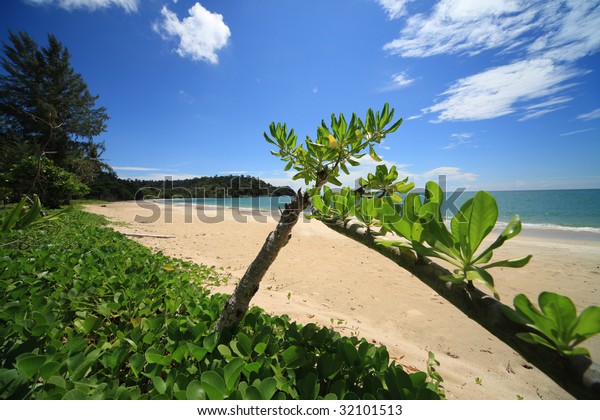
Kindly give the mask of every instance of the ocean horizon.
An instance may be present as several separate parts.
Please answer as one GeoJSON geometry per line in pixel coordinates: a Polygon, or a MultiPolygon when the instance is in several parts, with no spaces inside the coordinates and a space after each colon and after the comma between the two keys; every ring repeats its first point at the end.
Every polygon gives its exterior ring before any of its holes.
{"type": "MultiPolygon", "coordinates": [[[[600,189],[573,189],[571,190],[528,190],[506,191],[489,191],[497,200],[499,211],[498,223],[501,227],[510,220],[514,214],[518,214],[525,228],[597,233],[600,234],[600,189]]],[[[283,208],[285,204],[291,202],[291,198],[287,196],[275,197],[262,196],[256,197],[173,199],[172,203],[181,205],[189,203],[197,205],[217,206],[267,211],[283,208]]],[[[449,201],[444,213],[447,218],[452,217],[453,211],[459,208],[467,200],[475,195],[476,191],[465,191],[459,194],[447,193],[445,198],[449,201]]]]}

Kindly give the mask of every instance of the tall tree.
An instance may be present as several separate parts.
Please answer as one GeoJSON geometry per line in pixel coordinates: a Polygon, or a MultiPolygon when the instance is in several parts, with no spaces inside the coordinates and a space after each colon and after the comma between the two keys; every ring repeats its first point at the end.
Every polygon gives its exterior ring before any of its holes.
{"type": "MultiPolygon", "coordinates": [[[[81,164],[81,159],[96,159],[103,146],[91,140],[106,130],[106,122],[109,118],[104,107],[96,105],[97,96],[92,95],[81,75],[75,71],[71,64],[69,51],[54,35],[48,34],[48,47],[40,47],[27,33],[21,32],[17,33],[9,32],[9,43],[3,43],[3,56],[0,62],[5,73],[0,75],[0,149],[11,149],[14,153],[15,145],[20,145],[20,150],[26,149],[29,155],[35,155],[40,158],[45,154],[58,165],[83,177],[88,177],[90,166],[81,164]],[[85,173],[77,173],[84,165],[85,173]]],[[[109,169],[104,165],[97,165],[96,171],[109,169]]],[[[4,166],[15,162],[4,162],[4,166]]]]}

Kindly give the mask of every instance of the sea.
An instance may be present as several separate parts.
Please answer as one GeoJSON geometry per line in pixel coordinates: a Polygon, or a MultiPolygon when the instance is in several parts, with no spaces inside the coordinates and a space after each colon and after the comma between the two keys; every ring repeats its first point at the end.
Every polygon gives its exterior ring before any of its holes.
{"type": "MultiPolygon", "coordinates": [[[[490,191],[498,203],[499,213],[498,221],[500,226],[505,225],[515,213],[519,215],[525,228],[540,230],[560,230],[574,232],[587,232],[600,235],[600,189],[579,189],[573,190],[490,191]]],[[[279,197],[249,197],[227,198],[181,199],[172,200],[174,204],[190,203],[199,205],[217,206],[263,210],[275,210],[290,202],[291,198],[287,196],[279,197]]],[[[449,202],[445,213],[445,217],[452,217],[452,209],[458,209],[462,203],[474,196],[475,191],[466,191],[461,193],[455,192],[448,192],[445,197],[449,202]]]]}

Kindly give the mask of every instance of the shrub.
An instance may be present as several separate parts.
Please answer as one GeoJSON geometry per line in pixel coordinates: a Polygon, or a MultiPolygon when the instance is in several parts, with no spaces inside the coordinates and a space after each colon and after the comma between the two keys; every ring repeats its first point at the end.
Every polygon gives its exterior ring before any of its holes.
{"type": "Polygon", "coordinates": [[[0,292],[4,297],[0,310],[0,398],[27,399],[273,399],[440,398],[439,373],[433,381],[424,372],[408,373],[394,363],[390,364],[387,350],[354,337],[344,337],[332,330],[312,324],[298,325],[284,316],[272,317],[256,307],[249,311],[235,333],[228,337],[211,331],[227,296],[209,294],[206,284],[221,281],[213,268],[154,254],[148,249],[103,226],[101,217],[74,210],[58,220],[59,226],[11,233],[14,240],[28,246],[0,247],[0,292]]]}

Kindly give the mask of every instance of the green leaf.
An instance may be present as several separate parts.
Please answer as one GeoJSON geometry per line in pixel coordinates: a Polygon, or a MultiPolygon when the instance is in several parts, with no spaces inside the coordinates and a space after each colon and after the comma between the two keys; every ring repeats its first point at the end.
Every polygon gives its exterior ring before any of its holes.
{"type": "Polygon", "coordinates": [[[47,383],[63,389],[66,389],[66,383],[65,379],[61,376],[56,375],[51,377],[47,380],[47,383]]]}
{"type": "Polygon", "coordinates": [[[521,223],[520,219],[518,215],[514,215],[511,220],[503,231],[495,241],[485,250],[476,258],[472,262],[473,264],[478,263],[487,254],[503,245],[505,241],[512,238],[518,234],[521,230],[521,223]]]}
{"type": "Polygon", "coordinates": [[[165,381],[159,376],[155,376],[152,378],[152,382],[154,386],[154,387],[159,394],[165,394],[167,389],[167,385],[165,381]]]}
{"type": "Polygon", "coordinates": [[[186,389],[186,396],[187,400],[206,400],[206,393],[201,384],[199,380],[192,380],[188,385],[186,389]]]}
{"type": "Polygon", "coordinates": [[[341,180],[340,182],[339,179],[332,174],[330,174],[327,179],[327,181],[336,186],[342,186],[341,180]]]}
{"type": "Polygon", "coordinates": [[[301,347],[295,346],[291,346],[284,351],[281,355],[283,359],[286,368],[295,369],[301,367],[306,361],[306,351],[301,347]]]}
{"type": "Polygon", "coordinates": [[[225,398],[228,394],[226,385],[224,379],[217,372],[213,371],[207,371],[202,373],[201,378],[201,384],[206,393],[211,400],[221,400],[225,398]]]}
{"type": "MultiPolygon", "coordinates": [[[[480,268],[486,269],[498,267],[521,268],[528,264],[533,255],[528,255],[528,256],[516,259],[498,261],[484,266],[480,268]]],[[[478,261],[482,263],[486,261],[482,259],[482,260],[478,261]]]]}
{"type": "Polygon", "coordinates": [[[274,377],[269,377],[262,380],[256,387],[260,393],[262,400],[270,400],[273,396],[277,390],[277,381],[274,377]]]}
{"type": "Polygon", "coordinates": [[[262,400],[262,395],[260,391],[254,386],[248,386],[245,391],[245,399],[250,400],[262,400]]]}
{"type": "Polygon", "coordinates": [[[203,343],[203,347],[211,354],[218,344],[220,339],[220,334],[217,332],[212,332],[204,338],[203,343]]]}
{"type": "Polygon", "coordinates": [[[88,334],[99,326],[101,322],[101,319],[96,317],[91,314],[83,319],[77,319],[74,321],[74,325],[77,330],[78,331],[84,334],[88,334]]]}
{"type": "Polygon", "coordinates": [[[163,351],[160,350],[155,347],[151,347],[146,350],[146,351],[144,355],[147,362],[151,364],[153,363],[160,364],[162,360],[163,356],[163,351]]]}
{"type": "Polygon", "coordinates": [[[544,314],[553,321],[557,328],[558,337],[564,342],[568,342],[568,335],[572,325],[574,325],[577,318],[576,308],[572,301],[567,297],[551,292],[542,292],[538,298],[539,307],[544,314]]]}
{"type": "Polygon", "coordinates": [[[226,387],[229,391],[233,390],[244,368],[245,364],[244,360],[241,358],[233,358],[224,368],[224,379],[226,387]]]}
{"type": "Polygon", "coordinates": [[[558,350],[556,345],[552,343],[545,338],[537,334],[533,333],[519,333],[515,335],[522,340],[527,342],[531,344],[539,344],[553,349],[558,350]]]}
{"type": "Polygon", "coordinates": [[[577,323],[573,329],[572,334],[580,337],[588,338],[596,334],[600,333],[600,307],[596,306],[591,306],[586,308],[582,311],[580,315],[577,323]]]}
{"type": "MultiPolygon", "coordinates": [[[[469,200],[461,207],[460,212],[455,218],[459,218],[461,214],[465,218],[457,223],[461,224],[465,223],[467,227],[467,255],[464,256],[468,261],[472,261],[472,258],[482,241],[493,229],[496,223],[498,215],[498,208],[495,198],[490,194],[484,191],[480,191],[470,200],[469,200]]],[[[461,225],[461,230],[465,228],[461,225]]]]}
{"type": "Polygon", "coordinates": [[[1,220],[1,233],[5,233],[13,229],[17,223],[23,209],[26,204],[26,199],[24,196],[17,205],[9,212],[7,216],[3,217],[1,220]]]}
{"type": "Polygon", "coordinates": [[[512,238],[519,234],[521,230],[522,226],[520,219],[518,215],[513,215],[510,221],[503,231],[500,236],[507,240],[512,238]]]}
{"type": "Polygon", "coordinates": [[[27,377],[32,378],[37,374],[41,367],[45,364],[47,360],[46,356],[41,356],[33,354],[27,354],[17,360],[16,364],[16,368],[25,374],[27,377]]]}
{"type": "Polygon", "coordinates": [[[444,199],[444,195],[443,191],[439,185],[433,181],[426,182],[426,187],[425,196],[426,202],[436,203],[441,205],[444,199]]]}
{"type": "Polygon", "coordinates": [[[466,279],[470,281],[477,280],[481,282],[493,292],[494,296],[498,300],[500,300],[499,295],[496,290],[494,286],[494,281],[492,276],[485,269],[478,267],[472,267],[472,266],[467,269],[466,274],[466,279]]]}
{"type": "Polygon", "coordinates": [[[267,343],[261,342],[254,347],[254,351],[259,355],[263,354],[267,348],[267,343]]]}
{"type": "Polygon", "coordinates": [[[376,154],[374,149],[372,145],[369,145],[369,154],[372,159],[377,162],[381,162],[382,161],[380,157],[376,154]]]}
{"type": "Polygon", "coordinates": [[[552,331],[554,327],[554,323],[544,314],[535,307],[524,294],[518,294],[513,301],[514,307],[519,315],[529,320],[528,325],[536,329],[549,337],[552,336],[552,331]]]}
{"type": "Polygon", "coordinates": [[[54,375],[60,371],[61,365],[59,362],[55,361],[50,361],[46,363],[39,369],[39,375],[45,380],[47,380],[54,375]]]}
{"type": "Polygon", "coordinates": [[[130,367],[136,376],[140,373],[141,373],[145,363],[145,359],[141,354],[137,353],[135,353],[130,357],[129,362],[130,367]]]}
{"type": "Polygon", "coordinates": [[[329,380],[332,380],[338,373],[342,367],[342,361],[340,357],[335,354],[330,353],[321,357],[317,365],[320,376],[329,380]]]}
{"type": "Polygon", "coordinates": [[[86,394],[82,391],[78,389],[72,389],[65,394],[62,399],[65,400],[83,400],[87,399],[87,394],[86,394]]]}
{"type": "Polygon", "coordinates": [[[326,212],[325,208],[325,204],[323,203],[323,199],[318,195],[316,195],[312,197],[312,206],[317,210],[322,213],[324,213],[326,212]]]}

